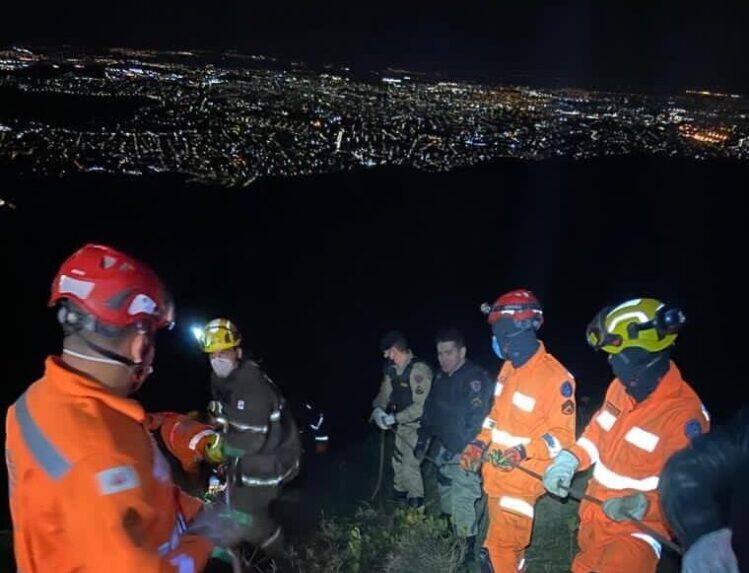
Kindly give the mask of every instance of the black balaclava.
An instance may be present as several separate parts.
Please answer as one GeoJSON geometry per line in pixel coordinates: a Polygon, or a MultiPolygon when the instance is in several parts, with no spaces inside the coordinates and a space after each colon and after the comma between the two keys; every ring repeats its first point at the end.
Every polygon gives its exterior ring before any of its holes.
{"type": "Polygon", "coordinates": [[[499,358],[510,360],[514,368],[518,368],[527,362],[536,352],[540,345],[533,328],[519,328],[511,317],[503,316],[492,324],[492,332],[498,343],[499,353],[499,358]]]}
{"type": "Polygon", "coordinates": [[[660,381],[669,369],[670,348],[657,352],[649,352],[641,348],[631,347],[623,350],[619,353],[609,355],[609,362],[616,377],[623,383],[628,394],[638,402],[645,400],[657,387],[660,381]]]}

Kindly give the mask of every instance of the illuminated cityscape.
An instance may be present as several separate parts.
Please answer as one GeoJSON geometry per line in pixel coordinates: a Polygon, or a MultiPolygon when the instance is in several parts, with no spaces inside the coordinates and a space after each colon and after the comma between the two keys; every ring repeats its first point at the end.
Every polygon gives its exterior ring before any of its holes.
{"type": "Polygon", "coordinates": [[[202,182],[230,186],[246,186],[262,176],[295,176],[385,165],[405,165],[428,171],[443,171],[506,157],[530,161],[562,156],[576,159],[634,154],[749,160],[749,101],[741,95],[694,90],[668,96],[456,82],[400,70],[361,74],[343,66],[314,70],[301,62],[281,62],[272,58],[234,53],[168,52],[117,49],[95,53],[59,49],[47,50],[12,48],[0,53],[0,164],[31,173],[57,176],[73,172],[104,172],[117,174],[174,173],[202,182]]]}

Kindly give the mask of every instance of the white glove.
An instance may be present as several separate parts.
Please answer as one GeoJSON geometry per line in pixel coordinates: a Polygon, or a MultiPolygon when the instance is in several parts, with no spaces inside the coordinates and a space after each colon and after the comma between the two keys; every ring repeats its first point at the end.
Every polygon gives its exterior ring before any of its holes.
{"type": "Polygon", "coordinates": [[[682,573],[739,573],[737,559],[731,545],[731,537],[732,533],[730,529],[724,528],[703,535],[694,543],[684,555],[682,563],[682,573]]]}
{"type": "Polygon", "coordinates": [[[548,466],[543,476],[543,484],[547,491],[561,498],[566,498],[574,475],[579,465],[579,460],[570,452],[566,450],[562,450],[554,459],[552,463],[548,466]]]}
{"type": "Polygon", "coordinates": [[[379,428],[383,430],[387,430],[387,426],[384,424],[383,419],[386,415],[385,411],[380,407],[376,407],[372,412],[370,416],[370,421],[373,421],[379,428]]]}
{"type": "Polygon", "coordinates": [[[647,512],[649,505],[648,499],[643,493],[639,492],[634,494],[620,497],[611,498],[603,502],[603,512],[611,519],[618,522],[624,522],[632,519],[641,520],[647,512]]]}
{"type": "Polygon", "coordinates": [[[390,414],[385,414],[382,419],[383,424],[386,426],[386,429],[389,429],[396,424],[396,420],[394,415],[390,414]]]}

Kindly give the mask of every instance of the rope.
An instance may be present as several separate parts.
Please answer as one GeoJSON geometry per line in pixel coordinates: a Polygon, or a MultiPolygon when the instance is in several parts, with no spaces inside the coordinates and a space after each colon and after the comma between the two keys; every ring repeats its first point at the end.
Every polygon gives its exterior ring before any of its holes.
{"type": "Polygon", "coordinates": [[[378,477],[375,488],[370,498],[370,501],[373,501],[379,492],[381,486],[384,470],[385,444],[386,432],[382,431],[380,438],[379,461],[378,477]]]}
{"type": "MultiPolygon", "coordinates": [[[[624,514],[641,532],[652,537],[661,544],[679,555],[683,554],[682,547],[671,541],[665,538],[658,532],[654,530],[630,514],[624,514]]],[[[568,492],[569,496],[578,501],[585,500],[603,507],[603,501],[593,496],[575,491],[570,487],[566,487],[560,484],[559,487],[568,492]]],[[[537,480],[543,481],[543,476],[521,465],[515,463],[505,458],[504,462],[523,472],[537,480]]]]}

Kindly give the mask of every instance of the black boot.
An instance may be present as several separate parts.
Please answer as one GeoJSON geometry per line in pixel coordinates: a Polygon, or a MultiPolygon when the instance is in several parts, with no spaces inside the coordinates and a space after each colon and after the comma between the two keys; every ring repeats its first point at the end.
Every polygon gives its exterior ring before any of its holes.
{"type": "Polygon", "coordinates": [[[412,497],[408,498],[407,503],[410,508],[418,509],[422,507],[423,507],[423,503],[424,499],[423,497],[412,497]]]}
{"type": "Polygon", "coordinates": [[[475,548],[476,536],[470,536],[465,538],[465,548],[464,563],[467,565],[476,561],[476,555],[475,548]]]}
{"type": "Polygon", "coordinates": [[[489,554],[487,548],[482,548],[479,555],[479,559],[481,567],[481,573],[495,573],[495,571],[489,554]]]}

